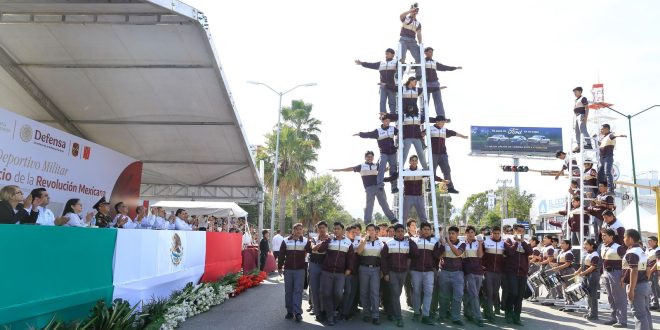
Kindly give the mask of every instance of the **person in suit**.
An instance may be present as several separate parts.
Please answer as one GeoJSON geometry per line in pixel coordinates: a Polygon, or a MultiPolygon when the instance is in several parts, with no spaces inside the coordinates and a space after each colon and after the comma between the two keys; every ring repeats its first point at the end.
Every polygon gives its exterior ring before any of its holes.
{"type": "Polygon", "coordinates": [[[23,197],[23,193],[19,187],[14,185],[8,185],[0,189],[0,224],[32,224],[36,223],[38,216],[38,207],[41,203],[40,198],[33,199],[30,194],[24,201],[23,197]],[[23,205],[31,206],[31,209],[25,210],[23,205]]]}

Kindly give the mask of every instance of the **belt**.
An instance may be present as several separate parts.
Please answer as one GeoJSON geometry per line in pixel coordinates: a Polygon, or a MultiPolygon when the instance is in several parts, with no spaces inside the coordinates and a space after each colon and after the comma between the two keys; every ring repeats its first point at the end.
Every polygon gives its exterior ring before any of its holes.
{"type": "Polygon", "coordinates": [[[365,264],[361,264],[359,265],[364,267],[371,268],[377,268],[381,266],[379,265],[375,265],[365,264]]]}
{"type": "Polygon", "coordinates": [[[605,267],[604,269],[609,272],[616,270],[621,270],[621,268],[609,267],[605,267]]]}

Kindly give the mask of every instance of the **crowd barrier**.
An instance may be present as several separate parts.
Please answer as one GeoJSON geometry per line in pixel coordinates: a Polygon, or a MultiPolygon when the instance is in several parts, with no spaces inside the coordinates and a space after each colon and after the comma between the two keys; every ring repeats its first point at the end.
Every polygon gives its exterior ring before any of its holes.
{"type": "Polygon", "coordinates": [[[5,324],[13,329],[44,326],[55,314],[58,319],[66,321],[85,318],[97,300],[102,299],[109,303],[116,298],[126,299],[133,305],[141,301],[145,303],[154,298],[169,297],[172,292],[183,288],[188,282],[213,281],[230,272],[241,271],[241,235],[236,233],[214,233],[183,231],[167,231],[0,225],[0,248],[3,255],[0,276],[0,327],[5,324]]]}

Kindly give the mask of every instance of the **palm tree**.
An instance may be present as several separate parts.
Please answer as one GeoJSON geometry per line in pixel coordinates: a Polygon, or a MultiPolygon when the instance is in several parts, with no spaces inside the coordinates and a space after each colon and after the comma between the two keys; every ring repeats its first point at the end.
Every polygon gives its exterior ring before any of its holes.
{"type": "Polygon", "coordinates": [[[320,148],[320,140],[317,134],[321,132],[320,128],[321,121],[311,116],[312,104],[306,104],[301,100],[294,100],[291,107],[286,107],[282,109],[282,116],[285,122],[290,123],[301,136],[304,139],[313,141],[316,149],[320,148]]]}

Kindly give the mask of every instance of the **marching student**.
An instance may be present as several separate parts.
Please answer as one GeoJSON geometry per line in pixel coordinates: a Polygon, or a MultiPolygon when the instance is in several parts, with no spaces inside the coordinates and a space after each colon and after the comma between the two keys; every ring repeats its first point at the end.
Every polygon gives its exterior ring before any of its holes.
{"type": "Polygon", "coordinates": [[[469,321],[475,321],[479,327],[483,327],[484,321],[482,316],[479,295],[483,280],[484,273],[482,265],[482,260],[484,252],[483,240],[476,239],[476,229],[472,226],[467,226],[465,230],[466,239],[465,244],[465,250],[463,256],[463,268],[465,283],[464,310],[464,314],[469,321]]]}
{"type": "MultiPolygon", "coordinates": [[[[419,64],[421,59],[420,48],[417,42],[422,43],[421,23],[416,19],[419,9],[416,3],[411,6],[410,10],[402,13],[399,17],[402,23],[399,42],[400,46],[400,59],[401,63],[405,63],[406,54],[408,50],[410,51],[417,64],[419,64]]],[[[417,79],[421,79],[422,74],[420,68],[415,68],[417,79]]]]}
{"type": "Polygon", "coordinates": [[[507,295],[505,314],[506,321],[518,325],[523,325],[521,321],[521,316],[523,295],[527,284],[527,274],[529,267],[529,261],[528,257],[532,254],[532,248],[524,239],[524,234],[525,230],[523,225],[517,224],[513,226],[515,235],[505,241],[505,264],[504,269],[508,292],[507,295]]]}
{"type": "Polygon", "coordinates": [[[285,304],[287,311],[285,319],[293,319],[295,313],[295,322],[302,322],[302,295],[305,278],[305,261],[307,254],[312,251],[311,242],[303,236],[303,226],[300,222],[293,225],[292,235],[284,239],[279,249],[278,268],[278,273],[282,274],[284,266],[285,298],[285,304]]]}
{"type": "Polygon", "coordinates": [[[574,109],[574,113],[575,117],[574,122],[575,140],[577,141],[577,145],[572,152],[580,152],[580,135],[584,136],[584,149],[592,149],[591,140],[589,133],[587,131],[587,123],[589,111],[588,100],[584,97],[582,95],[583,90],[582,87],[577,87],[573,89],[574,96],[576,97],[574,109]]]}
{"type": "MultiPolygon", "coordinates": [[[[359,261],[357,256],[354,257],[350,266],[350,274],[345,276],[345,283],[343,297],[340,309],[341,314],[339,318],[346,320],[351,320],[354,313],[354,302],[357,296],[359,298],[358,289],[358,284],[359,280],[357,272],[358,263],[359,261]]],[[[359,232],[356,225],[350,225],[345,229],[346,236],[350,241],[354,252],[356,250],[360,243],[360,239],[357,238],[359,232]]]]}
{"type": "Polygon", "coordinates": [[[379,70],[380,78],[380,113],[386,113],[386,104],[389,105],[390,114],[396,113],[396,102],[397,86],[395,80],[396,72],[398,63],[395,58],[395,51],[389,47],[385,52],[385,59],[384,61],[369,63],[360,61],[359,59],[355,60],[356,64],[366,68],[379,70]]]}
{"type": "Polygon", "coordinates": [[[395,224],[395,237],[386,243],[381,253],[382,263],[382,270],[385,282],[389,282],[390,292],[390,300],[392,304],[392,317],[396,322],[397,327],[404,327],[402,318],[401,305],[400,301],[402,289],[408,273],[408,269],[411,257],[413,253],[413,249],[416,245],[412,238],[404,236],[405,230],[403,224],[395,224]]]}
{"type": "MultiPolygon", "coordinates": [[[[493,226],[490,237],[486,237],[483,246],[484,250],[483,261],[483,266],[485,271],[483,284],[485,290],[486,300],[484,306],[484,316],[489,322],[494,323],[495,318],[493,308],[496,303],[499,305],[499,293],[502,285],[504,258],[504,241],[501,237],[501,230],[499,226],[493,226]]],[[[498,306],[499,310],[502,306],[498,306]]]]}
{"type": "Polygon", "coordinates": [[[627,304],[626,293],[622,285],[622,259],[627,251],[626,247],[615,242],[616,232],[611,229],[603,229],[602,234],[603,243],[601,246],[601,258],[603,262],[605,285],[608,301],[612,310],[609,321],[603,324],[609,325],[613,325],[617,327],[627,327],[627,304]]]}
{"type": "MultiPolygon", "coordinates": [[[[397,149],[395,141],[395,136],[398,136],[398,130],[395,126],[390,126],[390,118],[386,115],[381,115],[381,126],[374,130],[369,132],[361,132],[353,135],[363,138],[377,139],[377,143],[379,148],[380,154],[378,169],[377,184],[380,185],[383,183],[385,171],[389,164],[389,176],[394,176],[397,171],[397,149]]],[[[392,193],[398,192],[396,181],[391,181],[391,189],[392,193]]]]}
{"type": "Polygon", "coordinates": [[[412,261],[410,267],[410,274],[412,281],[413,295],[412,300],[414,313],[413,317],[413,321],[419,321],[420,313],[420,304],[421,306],[421,323],[429,325],[436,325],[430,317],[430,311],[434,282],[434,270],[439,261],[440,253],[439,241],[432,235],[432,228],[430,223],[426,222],[422,222],[421,227],[421,236],[415,239],[415,246],[412,253],[412,261]]]}
{"type": "Polygon", "coordinates": [[[614,238],[615,242],[620,245],[624,245],[623,241],[625,232],[625,228],[621,222],[614,215],[613,211],[609,210],[604,210],[602,216],[604,221],[603,226],[604,229],[612,229],[616,234],[614,238]]]}
{"type": "Polygon", "coordinates": [[[393,223],[397,222],[397,220],[390,208],[387,201],[387,197],[383,188],[383,185],[377,183],[378,169],[378,165],[373,163],[374,153],[368,150],[365,154],[365,163],[356,166],[339,169],[332,169],[333,172],[357,172],[361,175],[366,195],[366,205],[364,213],[364,221],[366,225],[372,222],[374,199],[377,199],[386,217],[393,223]]]}
{"type": "Polygon", "coordinates": [[[341,302],[345,284],[345,277],[351,274],[351,267],[354,261],[354,253],[353,246],[350,240],[344,236],[344,225],[340,222],[335,222],[333,228],[334,238],[329,238],[321,244],[314,247],[313,250],[326,253],[322,269],[321,278],[321,289],[322,305],[326,312],[328,326],[335,326],[335,315],[334,311],[339,307],[341,302]]]}
{"type": "Polygon", "coordinates": [[[441,116],[445,116],[445,112],[442,100],[440,85],[438,79],[437,71],[451,71],[463,69],[461,66],[456,67],[444,65],[433,60],[433,56],[434,48],[428,47],[424,49],[425,61],[425,69],[427,85],[427,91],[428,101],[430,102],[432,96],[434,102],[434,106],[436,111],[436,115],[441,116]]]}
{"type": "MultiPolygon", "coordinates": [[[[575,272],[572,265],[575,260],[575,258],[572,252],[572,245],[570,240],[563,240],[560,247],[560,251],[557,256],[557,265],[545,272],[558,272],[562,277],[564,276],[573,274],[575,272]]],[[[561,282],[561,290],[565,290],[568,284],[565,282],[561,282]]],[[[573,311],[570,309],[560,308],[560,311],[573,311]]],[[[564,294],[566,301],[567,305],[569,304],[568,297],[564,294]]]]}
{"type": "Polygon", "coordinates": [[[457,136],[464,139],[469,137],[446,128],[443,126],[451,120],[446,119],[444,115],[438,115],[434,118],[431,118],[430,121],[435,123],[429,129],[431,135],[432,157],[432,166],[434,174],[437,178],[437,167],[439,166],[443,176],[448,182],[447,184],[448,192],[456,194],[459,193],[454,187],[454,183],[451,177],[451,169],[449,164],[446,143],[446,139],[453,136],[457,136]]]}
{"type": "Polygon", "coordinates": [[[632,305],[632,310],[635,323],[635,329],[648,330],[652,330],[653,324],[649,308],[650,290],[646,269],[647,265],[647,258],[645,253],[641,246],[641,235],[636,229],[627,229],[624,236],[624,241],[628,249],[622,261],[623,277],[623,283],[627,284],[626,287],[627,298],[632,305]]]}
{"type": "Polygon", "coordinates": [[[371,322],[375,325],[379,325],[380,286],[381,266],[381,253],[385,244],[379,240],[376,234],[376,228],[374,224],[368,224],[366,227],[366,236],[362,238],[356,250],[359,257],[359,277],[360,299],[363,310],[363,320],[366,322],[371,322]]]}
{"type": "MultiPolygon", "coordinates": [[[[403,219],[409,218],[408,217],[410,210],[414,207],[421,222],[427,221],[427,218],[425,200],[423,194],[424,176],[404,176],[404,189],[403,212],[403,219]]],[[[409,166],[408,171],[414,171],[418,170],[418,163],[419,159],[415,154],[409,157],[409,166]]],[[[393,180],[397,177],[391,177],[385,180],[393,180]]],[[[441,179],[436,177],[436,181],[441,179]]]]}
{"type": "Polygon", "coordinates": [[[600,133],[597,138],[599,146],[600,165],[598,171],[598,181],[606,181],[608,186],[608,192],[613,195],[614,191],[614,184],[613,180],[612,169],[614,162],[613,157],[613,153],[616,143],[616,137],[626,137],[626,135],[620,134],[621,135],[616,135],[610,131],[610,124],[603,124],[600,129],[600,133]]]}
{"type": "MultiPolygon", "coordinates": [[[[313,312],[317,321],[320,322],[324,320],[321,295],[320,290],[320,278],[322,270],[322,267],[326,253],[312,249],[309,259],[309,264],[308,268],[310,277],[309,290],[312,300],[313,312]]],[[[328,231],[328,224],[324,221],[319,221],[316,225],[318,235],[316,239],[311,239],[314,248],[315,247],[325,241],[329,238],[328,231]]]]}
{"type": "Polygon", "coordinates": [[[455,226],[448,227],[448,236],[446,236],[440,250],[442,258],[440,276],[440,289],[441,295],[438,321],[444,322],[446,316],[450,313],[452,323],[456,325],[465,325],[460,317],[461,306],[464,290],[464,280],[462,255],[466,248],[465,244],[458,239],[459,228],[455,226]]]}
{"type": "Polygon", "coordinates": [[[660,266],[658,263],[658,259],[660,256],[660,248],[658,248],[658,238],[655,236],[648,236],[648,246],[646,252],[648,262],[647,269],[647,276],[651,282],[651,299],[650,310],[654,310],[656,311],[660,310],[659,301],[660,291],[660,287],[658,281],[658,272],[656,271],[660,266]]]}
{"type": "Polygon", "coordinates": [[[600,262],[600,257],[597,250],[597,242],[593,239],[589,239],[585,241],[583,248],[587,252],[583,260],[582,268],[583,269],[577,272],[577,276],[583,277],[585,282],[588,293],[588,312],[584,314],[584,318],[589,321],[593,321],[598,320],[598,290],[600,287],[600,271],[597,269],[600,262]]]}
{"type": "MultiPolygon", "coordinates": [[[[541,257],[542,261],[538,263],[541,267],[542,271],[546,271],[550,267],[550,264],[555,262],[555,251],[552,245],[552,235],[549,234],[544,236],[542,241],[543,245],[542,251],[542,255],[541,257]]],[[[555,290],[551,288],[547,288],[548,294],[546,298],[552,297],[554,298],[558,298],[557,294],[555,290]]],[[[553,306],[555,303],[549,303],[544,302],[543,305],[546,306],[553,306]]]]}

